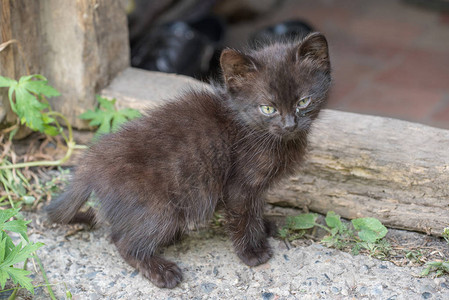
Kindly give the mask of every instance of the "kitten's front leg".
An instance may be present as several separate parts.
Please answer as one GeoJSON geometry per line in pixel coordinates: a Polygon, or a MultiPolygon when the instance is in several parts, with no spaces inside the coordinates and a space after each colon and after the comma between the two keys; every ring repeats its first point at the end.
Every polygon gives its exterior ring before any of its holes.
{"type": "Polygon", "coordinates": [[[257,200],[253,198],[244,198],[238,197],[241,199],[233,199],[226,208],[228,224],[231,238],[237,254],[244,263],[250,266],[256,266],[264,263],[270,259],[272,255],[272,251],[267,239],[267,223],[263,218],[263,201],[257,200]]]}
{"type": "Polygon", "coordinates": [[[276,237],[278,233],[278,229],[276,225],[273,221],[271,221],[266,218],[264,218],[264,221],[265,231],[268,237],[276,237]]]}

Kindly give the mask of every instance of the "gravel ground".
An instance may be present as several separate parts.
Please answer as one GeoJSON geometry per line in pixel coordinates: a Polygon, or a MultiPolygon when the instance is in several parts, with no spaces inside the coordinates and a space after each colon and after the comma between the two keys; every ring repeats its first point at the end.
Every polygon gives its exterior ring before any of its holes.
{"type": "MultiPolygon", "coordinates": [[[[290,248],[282,241],[270,238],[275,254],[267,264],[252,268],[243,264],[234,253],[230,242],[221,230],[205,229],[191,234],[175,245],[165,250],[165,256],[179,264],[184,273],[184,280],[179,286],[171,290],[156,288],[131,267],[122,260],[115,248],[109,241],[107,225],[91,230],[75,230],[83,227],[61,226],[47,223],[46,218],[40,213],[27,213],[26,217],[33,220],[31,239],[46,243],[38,253],[46,270],[50,282],[56,284],[53,288],[58,299],[64,299],[65,291],[64,282],[75,299],[271,299],[449,299],[449,281],[447,277],[433,279],[417,277],[423,268],[415,267],[398,267],[391,263],[361,255],[357,256],[315,244],[290,248]],[[70,231],[72,235],[65,237],[70,231]]],[[[33,299],[49,299],[45,288],[37,288],[33,299]]],[[[36,276],[35,284],[41,280],[40,276],[36,276]]],[[[21,299],[30,299],[23,295],[21,299]]]]}

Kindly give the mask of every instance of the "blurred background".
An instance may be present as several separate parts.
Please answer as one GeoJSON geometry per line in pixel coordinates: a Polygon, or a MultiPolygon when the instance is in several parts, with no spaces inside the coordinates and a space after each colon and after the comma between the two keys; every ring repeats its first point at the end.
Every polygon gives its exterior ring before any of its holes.
{"type": "Polygon", "coordinates": [[[265,40],[299,38],[311,31],[321,31],[328,39],[333,70],[334,84],[329,100],[328,108],[347,111],[391,117],[422,123],[443,128],[449,128],[449,0],[319,0],[315,1],[283,0],[162,0],[156,1],[130,0],[127,7],[130,38],[132,66],[140,68],[187,75],[205,81],[209,78],[218,78],[218,58],[221,50],[226,47],[239,48],[263,44],[265,40]]]}

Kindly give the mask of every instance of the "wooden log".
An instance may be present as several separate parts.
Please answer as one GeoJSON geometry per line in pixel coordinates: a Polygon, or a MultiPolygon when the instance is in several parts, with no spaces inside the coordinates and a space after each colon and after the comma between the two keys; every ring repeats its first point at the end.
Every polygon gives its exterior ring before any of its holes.
{"type": "Polygon", "coordinates": [[[449,225],[449,131],[409,122],[394,119],[328,110],[324,110],[316,123],[310,136],[309,151],[301,171],[295,176],[270,192],[267,201],[274,204],[307,208],[324,214],[331,210],[344,217],[350,219],[361,217],[375,217],[390,227],[424,232],[435,235],[441,235],[443,229],[449,225]]]}

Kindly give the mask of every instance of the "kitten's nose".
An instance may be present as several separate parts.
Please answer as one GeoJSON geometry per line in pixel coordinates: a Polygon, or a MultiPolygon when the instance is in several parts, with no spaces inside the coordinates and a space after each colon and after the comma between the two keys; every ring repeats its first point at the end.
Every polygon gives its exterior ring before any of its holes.
{"type": "Polygon", "coordinates": [[[283,129],[290,132],[294,131],[295,127],[296,129],[296,124],[294,116],[288,115],[287,115],[284,120],[284,124],[283,129]]]}

